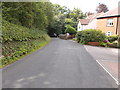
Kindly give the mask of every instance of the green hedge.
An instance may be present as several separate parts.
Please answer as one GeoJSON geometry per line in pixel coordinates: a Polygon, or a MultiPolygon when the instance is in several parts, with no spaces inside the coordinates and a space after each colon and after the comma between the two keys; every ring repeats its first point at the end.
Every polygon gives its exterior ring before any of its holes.
{"type": "Polygon", "coordinates": [[[89,42],[100,42],[104,40],[105,40],[106,36],[105,33],[104,33],[100,30],[90,29],[86,29],[88,30],[79,31],[76,35],[78,42],[80,42],[86,44],[89,42]]]}
{"type": "Polygon", "coordinates": [[[37,29],[31,29],[16,25],[15,25],[3,20],[2,27],[2,42],[3,40],[2,45],[2,56],[3,54],[4,58],[2,58],[2,66],[0,66],[0,67],[5,66],[16,61],[25,55],[29,54],[38,49],[44,46],[50,41],[50,37],[44,32],[41,31],[37,29]]]}
{"type": "Polygon", "coordinates": [[[118,35],[114,35],[110,36],[107,36],[107,38],[109,42],[113,42],[117,40],[118,40],[118,35]]]}

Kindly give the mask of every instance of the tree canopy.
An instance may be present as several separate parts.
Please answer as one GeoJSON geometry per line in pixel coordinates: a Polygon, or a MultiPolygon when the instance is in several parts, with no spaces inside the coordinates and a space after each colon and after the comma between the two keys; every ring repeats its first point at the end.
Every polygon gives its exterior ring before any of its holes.
{"type": "Polygon", "coordinates": [[[53,4],[50,2],[2,2],[2,15],[3,19],[11,23],[23,26],[29,28],[33,28],[35,30],[34,28],[38,29],[42,31],[46,31],[50,36],[53,36],[54,33],[58,34],[65,33],[65,30],[67,25],[71,25],[72,27],[77,28],[78,19],[81,19],[85,17],[85,15],[80,9],[76,8],[75,8],[72,10],[71,10],[65,6],[62,6],[58,4],[53,4]]]}
{"type": "Polygon", "coordinates": [[[96,9],[97,13],[99,13],[104,12],[104,13],[110,10],[108,8],[105,4],[99,3],[99,7],[98,5],[96,9]]]}

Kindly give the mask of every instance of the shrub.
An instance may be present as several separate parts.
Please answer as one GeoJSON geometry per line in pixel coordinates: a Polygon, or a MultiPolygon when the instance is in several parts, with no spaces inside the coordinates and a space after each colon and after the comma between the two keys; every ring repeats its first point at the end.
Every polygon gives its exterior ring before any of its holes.
{"type": "Polygon", "coordinates": [[[44,32],[37,29],[31,29],[16,25],[15,25],[3,20],[2,27],[2,34],[3,32],[2,37],[3,40],[2,45],[2,54],[4,57],[2,59],[2,66],[4,66],[11,63],[16,61],[17,60],[22,56],[26,55],[42,47],[47,44],[50,40],[50,37],[44,32]]]}
{"type": "Polygon", "coordinates": [[[37,39],[36,40],[24,41],[18,42],[20,41],[15,41],[4,43],[2,47],[2,53],[4,56],[2,59],[2,66],[4,66],[8,64],[12,63],[16,61],[23,56],[29,54],[34,51],[42,47],[47,44],[49,40],[45,40],[37,39]]]}
{"type": "Polygon", "coordinates": [[[72,40],[77,41],[77,38],[73,38],[72,40]]]}
{"type": "Polygon", "coordinates": [[[110,36],[107,36],[107,38],[109,42],[113,42],[117,40],[118,40],[118,35],[114,35],[110,36]]]}
{"type": "Polygon", "coordinates": [[[100,42],[104,40],[105,40],[106,36],[105,33],[104,33],[100,30],[90,29],[86,29],[88,30],[79,31],[76,35],[78,42],[80,41],[82,44],[84,42],[86,44],[89,42],[100,42]]]}
{"type": "Polygon", "coordinates": [[[107,43],[103,42],[102,43],[101,41],[100,46],[105,47],[107,47],[107,43]]]}
{"type": "Polygon", "coordinates": [[[117,46],[118,48],[117,43],[109,43],[107,44],[109,48],[110,47],[117,48],[117,46]]]}
{"type": "Polygon", "coordinates": [[[106,40],[103,40],[104,43],[108,43],[110,41],[106,40]]]}
{"type": "Polygon", "coordinates": [[[118,47],[120,47],[120,35],[118,38],[118,47]]]}
{"type": "Polygon", "coordinates": [[[82,31],[81,31],[77,32],[77,33],[75,37],[77,38],[77,40],[78,44],[81,40],[82,35],[82,31]]]}
{"type": "Polygon", "coordinates": [[[69,25],[68,25],[65,31],[67,33],[72,34],[76,34],[77,31],[74,29],[76,28],[74,28],[69,25]]]}
{"type": "Polygon", "coordinates": [[[42,31],[37,29],[29,29],[25,27],[13,24],[10,23],[4,20],[3,19],[2,26],[2,34],[3,42],[12,41],[25,41],[30,39],[34,39],[43,38],[44,39],[46,35],[45,32],[42,31]]]}

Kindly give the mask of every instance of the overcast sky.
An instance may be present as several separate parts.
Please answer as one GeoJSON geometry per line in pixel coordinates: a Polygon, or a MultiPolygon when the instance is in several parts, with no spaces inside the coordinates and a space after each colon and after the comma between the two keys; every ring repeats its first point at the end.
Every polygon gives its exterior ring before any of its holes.
{"type": "Polygon", "coordinates": [[[103,3],[107,5],[109,9],[110,10],[116,8],[118,6],[118,2],[120,2],[120,0],[50,0],[53,4],[57,4],[55,3],[62,5],[62,6],[66,6],[72,10],[74,7],[77,8],[81,9],[83,12],[90,12],[88,11],[92,12],[95,12],[95,10],[99,3],[103,3]]]}

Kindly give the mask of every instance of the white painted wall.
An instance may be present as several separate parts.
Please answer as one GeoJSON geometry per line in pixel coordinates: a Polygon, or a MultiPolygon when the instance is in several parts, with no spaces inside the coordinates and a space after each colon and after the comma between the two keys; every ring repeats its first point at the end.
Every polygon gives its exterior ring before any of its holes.
{"type": "Polygon", "coordinates": [[[86,30],[87,25],[82,25],[82,30],[86,30]]]}
{"type": "Polygon", "coordinates": [[[79,20],[77,27],[77,31],[82,31],[82,26],[79,20]]]}
{"type": "Polygon", "coordinates": [[[87,25],[81,25],[80,20],[77,26],[77,31],[80,31],[85,30],[87,25]]]}
{"type": "Polygon", "coordinates": [[[95,19],[92,21],[87,25],[81,25],[80,20],[77,26],[77,30],[80,31],[88,29],[96,29],[97,27],[97,19],[95,19]]]}
{"type": "Polygon", "coordinates": [[[96,29],[97,27],[97,19],[94,19],[93,21],[88,24],[85,28],[86,29],[96,29]]]}

